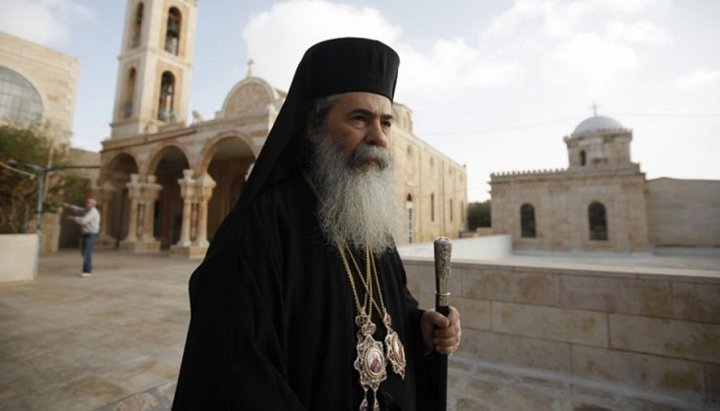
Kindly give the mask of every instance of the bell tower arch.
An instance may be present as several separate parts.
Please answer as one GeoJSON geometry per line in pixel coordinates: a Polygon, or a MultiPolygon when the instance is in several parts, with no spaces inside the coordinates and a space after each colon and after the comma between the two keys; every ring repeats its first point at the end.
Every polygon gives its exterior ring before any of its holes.
{"type": "Polygon", "coordinates": [[[186,123],[195,38],[195,31],[197,11],[197,0],[128,0],[124,27],[119,57],[118,72],[115,100],[111,126],[111,138],[121,138],[130,137],[140,134],[156,132],[167,124],[186,123]]]}

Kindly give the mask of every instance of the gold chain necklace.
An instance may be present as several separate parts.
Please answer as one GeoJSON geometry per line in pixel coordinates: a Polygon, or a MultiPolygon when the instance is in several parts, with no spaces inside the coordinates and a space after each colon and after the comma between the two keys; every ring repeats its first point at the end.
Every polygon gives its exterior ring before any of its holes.
{"type": "Polygon", "coordinates": [[[360,406],[360,411],[366,411],[368,407],[367,393],[370,388],[373,392],[373,411],[379,411],[379,405],[377,401],[377,391],[380,385],[387,377],[386,365],[388,360],[391,364],[394,372],[404,379],[406,360],[403,346],[398,335],[391,327],[391,318],[385,307],[374,258],[367,247],[365,251],[366,271],[365,280],[350,247],[339,247],[341,257],[353,292],[357,313],[355,320],[358,330],[358,342],[356,346],[357,355],[354,365],[360,376],[360,383],[364,391],[363,401],[360,406]],[[372,321],[372,312],[373,306],[382,318],[387,331],[385,339],[385,351],[382,343],[374,339],[373,335],[376,329],[375,325],[372,321]],[[345,254],[346,248],[366,292],[363,303],[361,306],[353,274],[345,254]],[[379,295],[380,307],[373,296],[375,286],[379,295]]]}
{"type": "MultiPolygon", "coordinates": [[[[394,372],[404,379],[405,375],[406,358],[404,348],[398,334],[391,328],[391,318],[385,306],[373,254],[365,247],[366,276],[364,280],[361,271],[350,248],[345,242],[338,239],[335,243],[340,253],[353,294],[357,313],[355,320],[358,331],[357,335],[358,341],[356,347],[357,355],[353,365],[360,375],[360,383],[364,391],[363,400],[360,406],[360,411],[368,411],[368,404],[367,394],[369,389],[373,389],[373,411],[379,411],[379,405],[377,399],[377,391],[380,385],[387,377],[387,360],[391,363],[394,372]],[[372,312],[373,306],[382,318],[387,331],[385,339],[385,352],[382,344],[373,338],[376,327],[372,320],[372,312]],[[366,292],[362,305],[356,288],[353,274],[345,254],[346,247],[366,292]],[[377,286],[377,292],[380,302],[380,308],[373,297],[373,280],[377,286]]],[[[302,175],[315,195],[319,197],[317,190],[308,174],[303,171],[302,175]]]]}
{"type": "MultiPolygon", "coordinates": [[[[377,294],[380,301],[380,308],[372,297],[373,293],[370,293],[371,298],[370,300],[385,325],[387,332],[385,340],[386,355],[392,366],[395,373],[399,375],[404,379],[406,362],[404,348],[398,334],[393,330],[391,318],[385,306],[375,263],[374,255],[366,248],[366,261],[369,264],[374,277],[374,282],[377,287],[377,294]]],[[[350,254],[351,259],[358,273],[360,272],[358,265],[351,251],[350,254]]],[[[365,290],[373,288],[371,282],[364,282],[365,290]]]]}

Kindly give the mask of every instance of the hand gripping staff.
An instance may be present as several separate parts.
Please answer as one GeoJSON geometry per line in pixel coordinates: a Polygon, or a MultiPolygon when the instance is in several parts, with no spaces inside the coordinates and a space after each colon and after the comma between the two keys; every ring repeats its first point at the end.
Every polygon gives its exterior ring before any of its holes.
{"type": "MultiPolygon", "coordinates": [[[[434,255],[435,267],[436,289],[436,311],[446,316],[449,314],[449,298],[450,294],[449,287],[449,281],[451,270],[451,266],[450,262],[452,246],[450,239],[446,237],[440,237],[434,241],[434,255]]],[[[438,379],[438,385],[437,389],[438,395],[438,411],[445,411],[447,407],[447,355],[438,354],[438,367],[437,371],[438,379]]]]}

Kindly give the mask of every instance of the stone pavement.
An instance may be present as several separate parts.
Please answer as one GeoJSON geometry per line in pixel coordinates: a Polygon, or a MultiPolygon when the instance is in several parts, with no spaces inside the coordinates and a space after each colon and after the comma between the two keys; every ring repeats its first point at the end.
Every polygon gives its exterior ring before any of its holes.
{"type": "Polygon", "coordinates": [[[38,280],[0,284],[0,410],[80,410],[113,409],[139,410],[168,409],[172,398],[189,319],[187,280],[198,262],[162,255],[134,255],[113,251],[100,251],[95,254],[95,275],[90,278],[80,278],[81,258],[76,250],[42,256],[38,280]],[[124,399],[118,407],[108,406],[124,399]]]}
{"type": "MultiPolygon", "coordinates": [[[[42,257],[39,276],[36,281],[0,283],[0,410],[98,410],[103,411],[168,410],[172,401],[189,318],[187,283],[190,275],[199,262],[161,254],[132,254],[116,251],[98,251],[95,256],[95,275],[90,278],[78,278],[81,257],[76,250],[65,250],[42,257]]],[[[463,355],[461,351],[450,359],[449,411],[482,410],[552,410],[573,411],[711,409],[670,398],[654,397],[630,391],[609,396],[607,388],[591,381],[569,380],[566,376],[508,367],[484,362],[463,355]]],[[[712,267],[717,260],[707,261],[712,267]]]]}

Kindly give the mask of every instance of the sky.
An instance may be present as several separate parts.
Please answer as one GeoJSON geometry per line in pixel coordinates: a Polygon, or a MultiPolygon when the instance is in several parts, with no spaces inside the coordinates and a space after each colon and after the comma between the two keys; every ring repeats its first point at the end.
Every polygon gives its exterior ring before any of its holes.
{"type": "MultiPolygon", "coordinates": [[[[720,179],[720,23],[720,1],[712,0],[436,0],[369,0],[361,2],[334,0],[199,0],[190,106],[208,120],[219,110],[229,90],[246,76],[248,59],[253,59],[253,74],[286,91],[298,62],[307,47],[324,39],[346,35],[379,39],[394,48],[402,58],[395,99],[413,110],[414,134],[467,168],[469,201],[488,200],[490,173],[566,168],[568,161],[564,140],[582,120],[592,116],[594,104],[599,115],[611,117],[633,131],[631,161],[638,162],[648,178],[720,179]]],[[[0,0],[0,30],[80,58],[81,65],[72,139],[73,146],[98,151],[109,136],[126,2],[118,0],[0,0]]]]}

